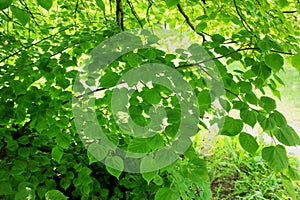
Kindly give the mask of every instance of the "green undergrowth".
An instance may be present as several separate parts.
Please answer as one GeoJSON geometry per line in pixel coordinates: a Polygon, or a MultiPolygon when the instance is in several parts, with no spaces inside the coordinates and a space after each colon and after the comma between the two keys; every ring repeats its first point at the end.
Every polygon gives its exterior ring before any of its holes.
{"type": "MultiPolygon", "coordinates": [[[[213,199],[255,199],[275,199],[277,200],[290,199],[288,192],[283,182],[284,181],[280,175],[275,173],[265,163],[260,155],[256,155],[252,156],[243,150],[240,146],[236,138],[232,139],[222,137],[218,138],[214,147],[211,152],[214,156],[208,156],[207,159],[208,163],[207,163],[209,174],[211,181],[211,187],[213,195],[213,199]]],[[[299,198],[300,191],[299,182],[295,181],[294,184],[295,191],[299,198]]],[[[296,158],[291,157],[293,167],[297,168],[298,164],[296,158]]]]}

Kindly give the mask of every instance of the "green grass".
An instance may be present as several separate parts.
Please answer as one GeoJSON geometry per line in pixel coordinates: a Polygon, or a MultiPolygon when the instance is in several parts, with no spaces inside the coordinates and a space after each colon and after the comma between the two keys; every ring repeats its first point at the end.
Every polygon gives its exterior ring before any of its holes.
{"type": "MultiPolygon", "coordinates": [[[[262,199],[271,200],[269,199],[280,200],[289,199],[288,194],[283,185],[280,176],[272,171],[263,161],[260,155],[252,157],[240,147],[237,140],[223,137],[219,137],[214,149],[213,148],[212,157],[208,157],[208,164],[209,174],[212,182],[211,187],[213,194],[214,200],[223,199],[231,200],[236,199],[262,199]]],[[[297,190],[299,193],[300,189],[298,186],[297,190]]]]}

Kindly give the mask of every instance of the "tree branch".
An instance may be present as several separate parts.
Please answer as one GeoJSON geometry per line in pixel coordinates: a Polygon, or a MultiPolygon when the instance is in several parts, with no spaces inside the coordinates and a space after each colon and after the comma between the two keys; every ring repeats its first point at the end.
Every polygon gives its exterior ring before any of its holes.
{"type": "Polygon", "coordinates": [[[250,48],[242,48],[238,49],[235,51],[231,52],[227,54],[212,58],[207,59],[202,61],[198,63],[186,64],[178,66],[177,68],[192,66],[199,66],[201,64],[215,60],[217,60],[231,55],[236,53],[240,51],[253,50],[260,50],[257,48],[252,48],[248,47],[250,48]]]}
{"type": "Polygon", "coordinates": [[[203,40],[204,43],[206,40],[204,34],[201,32],[197,32],[194,26],[191,22],[189,18],[183,10],[180,4],[177,4],[177,7],[179,11],[185,19],[186,22],[193,31],[197,33],[197,34],[202,36],[203,40]]]}
{"type": "Polygon", "coordinates": [[[116,20],[118,24],[122,31],[126,30],[124,28],[124,13],[122,5],[122,0],[116,0],[116,20]]]}
{"type": "Polygon", "coordinates": [[[135,11],[133,6],[131,2],[128,0],[127,1],[127,2],[130,8],[132,13],[138,22],[141,28],[143,28],[143,25],[139,17],[135,11]]]}
{"type": "Polygon", "coordinates": [[[150,24],[149,16],[150,8],[151,8],[153,4],[152,0],[148,0],[148,4],[149,3],[147,8],[146,15],[148,23],[150,24]]]}
{"type": "Polygon", "coordinates": [[[77,0],[76,5],[74,12],[74,17],[76,20],[77,16],[77,13],[79,5],[79,0],[77,0]]]}
{"type": "Polygon", "coordinates": [[[36,25],[39,26],[33,14],[28,7],[27,4],[20,0],[19,2],[24,6],[27,11],[31,16],[36,25]]]}
{"type": "Polygon", "coordinates": [[[253,34],[253,31],[249,24],[248,24],[239,11],[238,7],[236,3],[236,0],[233,0],[235,8],[236,11],[238,15],[241,20],[242,24],[247,31],[252,34],[253,34]]]}
{"type": "Polygon", "coordinates": [[[2,13],[10,20],[14,23],[18,24],[16,25],[22,26],[22,24],[18,22],[14,21],[13,20],[9,15],[2,10],[2,13]]]}
{"type": "Polygon", "coordinates": [[[298,13],[297,12],[296,10],[292,11],[283,11],[283,13],[288,14],[298,13]]]}

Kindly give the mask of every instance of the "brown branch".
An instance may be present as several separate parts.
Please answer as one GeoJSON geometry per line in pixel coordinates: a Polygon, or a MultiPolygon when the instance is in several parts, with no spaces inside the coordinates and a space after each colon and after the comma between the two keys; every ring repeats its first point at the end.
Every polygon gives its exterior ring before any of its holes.
{"type": "Polygon", "coordinates": [[[147,8],[146,15],[148,23],[150,24],[149,16],[150,8],[151,8],[153,4],[152,0],[148,0],[148,4],[149,3],[147,8]]]}
{"type": "Polygon", "coordinates": [[[129,0],[127,0],[127,2],[130,8],[132,13],[138,22],[141,28],[143,28],[143,25],[139,17],[134,9],[133,5],[132,4],[129,0]]]}
{"type": "Polygon", "coordinates": [[[296,10],[292,11],[283,11],[283,13],[288,14],[298,13],[297,12],[296,10]]]}
{"type": "Polygon", "coordinates": [[[272,52],[280,53],[281,54],[294,55],[293,53],[289,52],[285,52],[274,50],[269,50],[272,52]]]}
{"type": "Polygon", "coordinates": [[[248,24],[239,11],[238,7],[236,3],[236,0],[233,0],[235,8],[236,11],[238,15],[241,20],[242,24],[247,31],[252,34],[253,34],[253,31],[249,24],[248,24]]]}
{"type": "Polygon", "coordinates": [[[10,20],[14,23],[18,24],[16,25],[22,26],[22,24],[18,22],[14,21],[13,20],[9,15],[2,10],[2,13],[10,20]]]}
{"type": "Polygon", "coordinates": [[[118,24],[122,31],[126,30],[124,28],[124,13],[122,5],[122,0],[116,0],[116,20],[118,24]]]}
{"type": "Polygon", "coordinates": [[[74,17],[76,20],[77,16],[77,13],[79,5],[79,0],[77,0],[76,5],[74,12],[74,17]]]}
{"type": "Polygon", "coordinates": [[[177,7],[179,11],[185,19],[186,22],[193,31],[197,33],[197,34],[202,36],[203,40],[204,43],[206,40],[204,34],[201,32],[197,32],[194,26],[191,22],[189,18],[183,10],[180,4],[177,4],[177,7]]]}

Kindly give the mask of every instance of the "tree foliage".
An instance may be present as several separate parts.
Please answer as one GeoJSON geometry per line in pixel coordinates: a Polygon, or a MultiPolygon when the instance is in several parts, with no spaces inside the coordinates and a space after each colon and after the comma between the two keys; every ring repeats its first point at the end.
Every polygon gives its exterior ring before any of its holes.
{"type": "MultiPolygon", "coordinates": [[[[156,135],[146,139],[132,139],[121,131],[112,115],[112,92],[109,88],[113,87],[126,72],[144,64],[153,63],[163,64],[178,71],[189,83],[197,97],[199,106],[198,135],[215,122],[203,120],[208,116],[215,114],[216,110],[213,104],[214,97],[204,78],[213,76],[201,65],[213,61],[220,73],[225,90],[225,94],[220,102],[225,111],[223,118],[224,124],[219,134],[238,138],[242,147],[253,156],[260,156],[277,173],[281,174],[292,198],[297,198],[290,186],[293,179],[299,179],[299,174],[290,167],[285,146],[293,146],[300,145],[299,136],[287,122],[285,118],[277,109],[275,99],[281,97],[277,87],[284,83],[277,74],[290,64],[300,71],[299,24],[299,1],[274,0],[270,1],[213,0],[199,1],[194,0],[138,1],[77,0],[73,1],[49,0],[28,1],[24,0],[0,0],[0,7],[0,114],[0,195],[1,199],[77,199],[211,199],[211,193],[205,159],[197,149],[199,143],[196,139],[179,160],[164,168],[138,175],[123,172],[123,161],[116,157],[111,157],[107,162],[120,167],[115,169],[98,162],[108,154],[107,149],[96,143],[88,146],[95,154],[88,152],[76,129],[72,107],[73,86],[83,58],[91,52],[97,45],[119,33],[128,30],[142,28],[174,29],[178,32],[198,35],[189,50],[198,45],[205,49],[209,55],[209,59],[192,62],[190,57],[181,52],[174,54],[155,49],[140,49],[128,52],[115,60],[105,72],[101,80],[100,87],[92,91],[84,90],[93,94],[102,90],[103,96],[95,101],[95,108],[98,120],[107,137],[113,144],[137,153],[160,149],[170,142],[180,125],[180,104],[176,95],[165,87],[155,84],[151,87],[144,85],[141,90],[133,92],[129,100],[129,113],[134,123],[142,127],[150,123],[151,106],[160,103],[164,105],[168,121],[164,134],[156,135]],[[245,131],[249,127],[258,126],[273,139],[273,144],[258,144],[258,139],[245,131]],[[234,117],[231,111],[236,111],[240,114],[234,117]],[[195,69],[201,70],[200,74],[194,73],[195,69]]],[[[91,139],[97,129],[89,126],[91,139]]],[[[94,85],[93,79],[86,79],[85,84],[94,85]]],[[[151,35],[149,41],[155,43],[155,35],[151,35]]]]}

